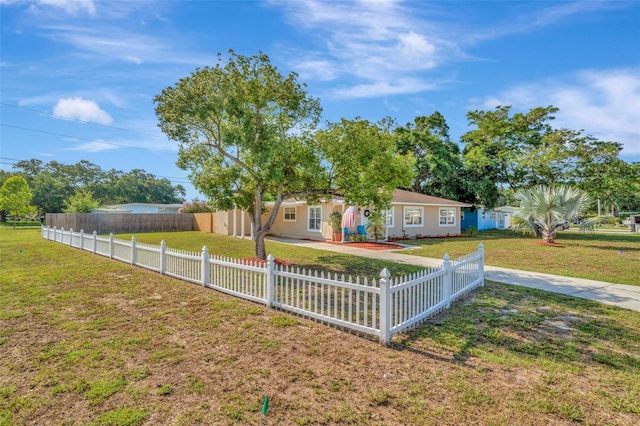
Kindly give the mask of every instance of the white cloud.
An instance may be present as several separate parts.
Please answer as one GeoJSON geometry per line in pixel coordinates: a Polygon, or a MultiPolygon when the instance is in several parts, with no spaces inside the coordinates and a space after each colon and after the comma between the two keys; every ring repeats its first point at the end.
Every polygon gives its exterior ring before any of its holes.
{"type": "Polygon", "coordinates": [[[125,60],[132,63],[137,64],[139,65],[143,63],[143,61],[140,57],[134,56],[125,56],[125,60]]]}
{"type": "Polygon", "coordinates": [[[66,13],[74,16],[84,12],[91,16],[95,16],[97,12],[95,4],[93,0],[33,0],[32,9],[42,6],[45,6],[63,9],[66,13]]]}
{"type": "MultiPolygon", "coordinates": [[[[640,69],[618,69],[612,70],[596,71],[592,70],[580,72],[561,78],[552,79],[516,86],[483,101],[484,108],[493,108],[498,105],[512,105],[515,110],[527,110],[535,107],[552,105],[559,108],[554,125],[556,127],[564,127],[574,130],[581,130],[602,140],[622,143],[624,146],[623,155],[640,156],[640,69]]],[[[479,103],[476,99],[473,103],[477,105],[479,103]]]]}
{"type": "Polygon", "coordinates": [[[372,92],[376,96],[407,94],[436,89],[436,84],[428,83],[419,79],[403,78],[392,82],[386,81],[380,81],[369,84],[363,84],[355,85],[343,88],[338,88],[333,92],[337,97],[360,98],[367,98],[372,96],[372,92]]]}
{"type": "Polygon", "coordinates": [[[468,29],[466,33],[461,34],[462,44],[474,44],[481,41],[495,39],[515,34],[520,34],[534,31],[540,28],[558,24],[572,20],[591,13],[600,13],[604,10],[616,9],[629,7],[633,2],[581,1],[572,2],[550,2],[548,6],[540,8],[538,4],[531,2],[521,2],[522,7],[514,8],[516,14],[509,15],[501,21],[496,21],[487,26],[476,29],[468,29]],[[532,9],[526,7],[533,5],[532,9]]]}
{"type": "Polygon", "coordinates": [[[98,141],[93,141],[89,142],[83,143],[67,150],[72,151],[98,152],[120,148],[112,144],[102,142],[98,141]]]}
{"type": "Polygon", "coordinates": [[[105,111],[101,109],[95,101],[82,99],[82,98],[77,97],[75,98],[66,98],[58,100],[58,101],[53,110],[53,114],[67,118],[107,125],[111,124],[113,121],[112,117],[105,111]]]}
{"type": "Polygon", "coordinates": [[[323,81],[349,76],[356,77],[352,86],[334,91],[336,95],[347,97],[370,97],[421,92],[434,87],[429,76],[418,77],[418,73],[434,69],[452,57],[459,57],[461,50],[453,41],[448,41],[445,35],[450,33],[444,24],[435,20],[428,20],[423,17],[436,6],[430,3],[419,6],[421,18],[416,18],[416,10],[405,7],[402,1],[388,0],[345,2],[327,2],[312,0],[291,2],[272,1],[271,4],[281,6],[285,12],[285,17],[292,26],[310,31],[319,43],[319,53],[298,54],[289,56],[298,60],[290,64],[292,69],[305,71],[304,76],[315,77],[323,81]],[[315,70],[309,65],[317,65],[327,72],[315,70]]]}

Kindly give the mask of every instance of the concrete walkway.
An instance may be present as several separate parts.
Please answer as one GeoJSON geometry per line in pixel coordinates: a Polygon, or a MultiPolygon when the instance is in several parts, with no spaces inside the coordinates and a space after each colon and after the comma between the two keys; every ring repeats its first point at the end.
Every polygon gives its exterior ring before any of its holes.
{"type": "MultiPolygon", "coordinates": [[[[633,310],[640,311],[640,286],[623,285],[584,279],[496,267],[485,265],[485,279],[515,285],[523,286],[592,300],[633,310]]],[[[397,263],[419,266],[427,268],[440,265],[443,260],[413,255],[396,251],[384,250],[372,250],[356,247],[350,244],[339,244],[316,241],[272,237],[268,237],[268,240],[321,250],[343,253],[363,257],[382,260],[386,260],[397,263]]]]}

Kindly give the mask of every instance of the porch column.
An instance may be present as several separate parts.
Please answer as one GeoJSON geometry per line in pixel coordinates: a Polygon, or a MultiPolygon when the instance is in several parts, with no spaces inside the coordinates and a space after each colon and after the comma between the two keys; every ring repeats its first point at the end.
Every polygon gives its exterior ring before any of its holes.
{"type": "Polygon", "coordinates": [[[237,235],[236,229],[237,215],[237,209],[234,205],[233,214],[233,237],[236,237],[237,235]]]}
{"type": "Polygon", "coordinates": [[[244,239],[245,237],[245,211],[243,208],[241,211],[241,238],[244,239]]]}
{"type": "MultiPolygon", "coordinates": [[[[341,243],[343,244],[345,243],[345,239],[344,226],[343,227],[341,222],[341,235],[342,235],[341,239],[341,243]]],[[[342,216],[343,217],[344,217],[345,207],[345,203],[343,202],[341,206],[342,212],[341,210],[342,216]]]]}
{"type": "Polygon", "coordinates": [[[385,239],[383,240],[387,241],[389,240],[388,231],[388,222],[389,210],[386,210],[385,213],[384,224],[385,222],[385,239]]]}

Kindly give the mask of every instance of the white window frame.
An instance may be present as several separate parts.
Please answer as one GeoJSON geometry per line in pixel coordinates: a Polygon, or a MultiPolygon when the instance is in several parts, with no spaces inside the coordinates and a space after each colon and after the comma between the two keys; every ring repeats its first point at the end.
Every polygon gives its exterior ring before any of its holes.
{"type": "Polygon", "coordinates": [[[283,207],[283,221],[286,222],[296,222],[297,220],[297,210],[295,206],[287,206],[283,207]],[[291,208],[293,211],[293,215],[291,215],[291,208]],[[287,218],[287,215],[289,215],[289,218],[287,218]]]}
{"type": "Polygon", "coordinates": [[[308,208],[307,227],[307,231],[312,232],[321,232],[322,228],[322,206],[309,206],[308,208]],[[314,221],[318,221],[318,228],[312,228],[311,225],[312,215],[312,211],[317,211],[317,218],[315,213],[313,216],[314,221]]]}
{"type": "Polygon", "coordinates": [[[415,206],[416,207],[409,207],[405,206],[403,209],[403,221],[405,227],[424,227],[424,208],[415,206]],[[408,216],[408,212],[415,212],[419,211],[420,213],[419,218],[420,216],[420,223],[413,223],[414,215],[408,216]],[[411,219],[411,223],[407,223],[407,219],[411,219]]]}
{"type": "Polygon", "coordinates": [[[394,226],[394,209],[392,206],[392,208],[385,211],[385,221],[386,227],[391,228],[395,227],[394,226]]]}
{"type": "Polygon", "coordinates": [[[440,207],[439,210],[439,227],[452,226],[456,226],[456,213],[455,208],[447,207],[440,207]],[[452,214],[448,214],[443,215],[443,212],[449,212],[452,214]],[[445,219],[445,223],[443,223],[443,219],[445,219]]]}

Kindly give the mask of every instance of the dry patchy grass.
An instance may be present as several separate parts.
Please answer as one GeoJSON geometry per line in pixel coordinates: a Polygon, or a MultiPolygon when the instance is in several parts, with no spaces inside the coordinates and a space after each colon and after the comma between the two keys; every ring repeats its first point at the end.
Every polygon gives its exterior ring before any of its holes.
{"type": "Polygon", "coordinates": [[[39,239],[36,231],[0,229],[0,425],[59,425],[196,425],[200,424],[321,425],[358,424],[412,425],[479,424],[603,424],[634,425],[640,423],[640,314],[579,299],[492,283],[413,332],[396,337],[389,348],[336,329],[108,259],[39,239]],[[269,412],[261,415],[263,396],[269,396],[269,412]]]}

